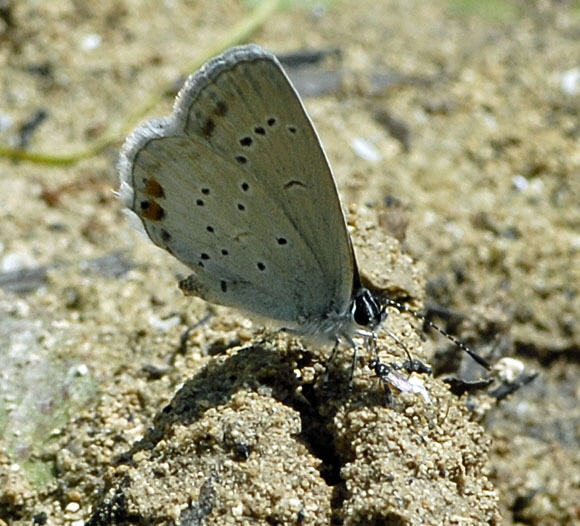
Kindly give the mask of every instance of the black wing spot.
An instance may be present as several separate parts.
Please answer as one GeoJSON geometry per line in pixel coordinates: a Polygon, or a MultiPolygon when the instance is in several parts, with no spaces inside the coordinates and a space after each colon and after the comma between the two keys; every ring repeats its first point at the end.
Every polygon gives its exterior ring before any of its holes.
{"type": "Polygon", "coordinates": [[[214,113],[217,117],[218,116],[222,117],[226,115],[228,111],[228,107],[226,103],[223,101],[218,101],[215,108],[214,113]]]}
{"type": "Polygon", "coordinates": [[[241,146],[247,147],[251,146],[253,144],[253,140],[251,137],[247,136],[246,136],[239,140],[241,146]]]}
{"type": "Polygon", "coordinates": [[[238,210],[243,211],[246,209],[245,205],[242,203],[238,203],[237,206],[238,210]]]}
{"type": "Polygon", "coordinates": [[[257,263],[257,267],[260,271],[264,271],[266,267],[265,267],[264,263],[260,262],[257,263]]]}
{"type": "Polygon", "coordinates": [[[273,126],[276,124],[276,119],[273,117],[272,117],[267,120],[267,122],[268,126],[272,127],[273,126]]]}
{"type": "Polygon", "coordinates": [[[220,282],[220,286],[223,293],[227,292],[227,285],[226,281],[222,280],[220,282]]]}
{"type": "Polygon", "coordinates": [[[210,258],[210,256],[206,253],[202,253],[200,257],[201,257],[202,260],[209,260],[210,258]]]}
{"type": "Polygon", "coordinates": [[[283,237],[279,237],[278,239],[277,237],[277,241],[279,245],[286,245],[288,243],[287,239],[283,237]]]}
{"type": "Polygon", "coordinates": [[[221,252],[221,254],[225,256],[229,255],[229,251],[226,249],[222,249],[221,252]]]}
{"type": "Polygon", "coordinates": [[[211,233],[215,232],[214,231],[214,228],[210,225],[209,224],[206,228],[207,231],[211,233]]]}
{"type": "Polygon", "coordinates": [[[241,185],[241,189],[245,192],[249,190],[249,184],[247,182],[243,182],[241,185]]]}
{"type": "Polygon", "coordinates": [[[263,135],[262,136],[266,134],[266,130],[262,126],[258,126],[254,128],[254,132],[259,135],[263,135]]]}
{"type": "Polygon", "coordinates": [[[247,159],[245,156],[239,155],[235,157],[236,161],[241,164],[245,164],[247,163],[247,159]]]}
{"type": "Polygon", "coordinates": [[[297,129],[295,126],[290,125],[286,127],[289,133],[294,134],[296,133],[297,129]]]}
{"type": "Polygon", "coordinates": [[[216,127],[215,123],[212,118],[207,118],[204,123],[202,127],[202,133],[204,137],[208,138],[212,137],[216,127]]]}
{"type": "Polygon", "coordinates": [[[201,190],[202,194],[207,195],[211,194],[210,193],[210,189],[208,188],[202,188],[201,190]]]}
{"type": "Polygon", "coordinates": [[[196,201],[196,205],[199,206],[204,206],[205,203],[204,202],[202,199],[197,199],[196,201]]]}
{"type": "Polygon", "coordinates": [[[284,185],[284,189],[289,189],[293,187],[294,186],[300,186],[304,188],[306,188],[306,186],[302,181],[296,180],[290,180],[284,185]]]}

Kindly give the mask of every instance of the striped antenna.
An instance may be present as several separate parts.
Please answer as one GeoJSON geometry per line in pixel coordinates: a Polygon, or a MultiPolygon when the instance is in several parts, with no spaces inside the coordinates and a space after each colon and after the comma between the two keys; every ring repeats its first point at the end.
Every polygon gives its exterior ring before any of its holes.
{"type": "Polygon", "coordinates": [[[393,306],[401,312],[406,312],[411,314],[418,319],[419,319],[429,327],[435,330],[445,337],[470,356],[474,361],[487,370],[491,370],[491,366],[487,361],[472,350],[464,343],[453,336],[443,329],[438,326],[428,319],[424,315],[409,308],[397,301],[383,296],[382,301],[384,301],[386,306],[393,306]]]}

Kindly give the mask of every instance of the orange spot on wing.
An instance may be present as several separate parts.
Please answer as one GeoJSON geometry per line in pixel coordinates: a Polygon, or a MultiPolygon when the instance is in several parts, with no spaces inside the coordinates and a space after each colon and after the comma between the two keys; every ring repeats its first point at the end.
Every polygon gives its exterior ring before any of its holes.
{"type": "Polygon", "coordinates": [[[165,215],[165,211],[157,202],[153,201],[143,201],[141,204],[141,208],[140,215],[145,219],[152,221],[159,221],[163,219],[165,215]]]}
{"type": "Polygon", "coordinates": [[[160,183],[154,178],[149,178],[146,182],[144,190],[145,194],[151,197],[160,198],[164,198],[165,196],[164,190],[160,183]]]}

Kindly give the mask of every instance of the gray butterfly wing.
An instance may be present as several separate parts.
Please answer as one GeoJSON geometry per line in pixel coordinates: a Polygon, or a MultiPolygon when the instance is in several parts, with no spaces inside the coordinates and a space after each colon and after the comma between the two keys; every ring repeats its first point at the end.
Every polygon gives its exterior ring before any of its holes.
{"type": "Polygon", "coordinates": [[[194,273],[180,284],[183,290],[213,303],[237,307],[291,326],[297,324],[306,332],[316,332],[318,323],[329,318],[344,318],[349,308],[356,271],[353,251],[330,167],[313,126],[298,96],[275,57],[254,44],[231,49],[213,59],[188,79],[178,96],[170,118],[152,120],[138,128],[126,141],[120,159],[121,186],[120,195],[128,208],[136,214],[150,239],[192,269],[194,273]]]}

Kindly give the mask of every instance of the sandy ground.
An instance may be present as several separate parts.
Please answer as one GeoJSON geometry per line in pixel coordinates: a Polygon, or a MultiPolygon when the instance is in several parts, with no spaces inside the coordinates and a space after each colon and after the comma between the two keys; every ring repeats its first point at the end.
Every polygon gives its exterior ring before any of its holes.
{"type": "MultiPolygon", "coordinates": [[[[152,93],[169,92],[146,116],[167,114],[183,75],[252,11],[234,1],[98,2],[10,0],[0,3],[0,143],[58,157],[80,151],[107,133],[115,138],[109,146],[71,165],[0,159],[0,524],[207,524],[462,524],[580,525],[580,410],[578,389],[580,329],[580,227],[578,11],[566,3],[486,1],[484,9],[462,2],[343,1],[321,5],[285,3],[249,39],[277,52],[331,51],[320,63],[290,73],[308,97],[305,101],[332,163],[362,272],[377,288],[427,313],[495,364],[508,357],[538,378],[499,403],[485,390],[458,398],[441,379],[452,373],[471,380],[487,375],[444,339],[425,336],[414,317],[392,310],[386,325],[419,358],[434,365],[435,376],[420,376],[433,402],[409,393],[395,395],[394,407],[385,406],[385,395],[362,355],[352,389],[348,388],[350,350],[344,349],[329,368],[327,386],[323,382],[328,347],[291,338],[251,323],[242,314],[182,296],[175,283],[187,270],[131,231],[112,192],[117,184],[115,164],[124,133],[152,93]]],[[[403,360],[402,350],[383,331],[378,342],[383,361],[403,360]]]]}

